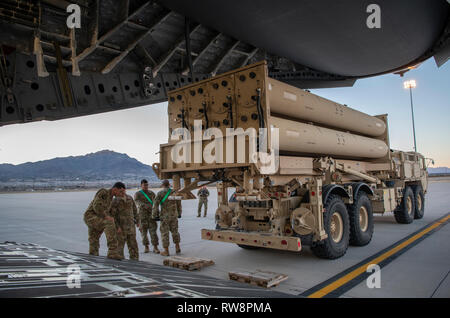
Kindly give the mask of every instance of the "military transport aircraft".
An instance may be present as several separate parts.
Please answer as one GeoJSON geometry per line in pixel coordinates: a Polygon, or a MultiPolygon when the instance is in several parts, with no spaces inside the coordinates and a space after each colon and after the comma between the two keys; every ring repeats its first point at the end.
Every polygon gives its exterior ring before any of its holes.
{"type": "Polygon", "coordinates": [[[146,105],[166,101],[169,90],[264,59],[268,61],[270,76],[303,89],[347,86],[352,86],[357,79],[393,72],[401,75],[433,56],[440,67],[450,57],[450,4],[445,0],[344,0],[277,0],[227,0],[71,0],[1,0],[0,5],[0,74],[1,78],[0,125],[43,120],[54,120],[146,105]]]}

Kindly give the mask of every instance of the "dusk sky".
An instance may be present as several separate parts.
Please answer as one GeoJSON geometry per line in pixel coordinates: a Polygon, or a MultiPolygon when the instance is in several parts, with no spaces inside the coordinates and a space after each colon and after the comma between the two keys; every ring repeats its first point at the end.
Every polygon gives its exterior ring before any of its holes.
{"type": "MultiPolygon", "coordinates": [[[[60,157],[80,155],[107,149],[127,154],[146,164],[151,164],[158,161],[159,144],[168,142],[167,103],[143,107],[51,122],[38,122],[0,127],[0,163],[18,164],[60,157]]],[[[403,77],[391,74],[357,81],[354,87],[313,90],[314,93],[372,115],[388,113],[391,148],[408,151],[413,151],[413,140],[409,92],[403,88],[403,81],[414,78],[418,85],[413,91],[417,144],[418,151],[435,160],[434,167],[450,165],[450,62],[438,69],[433,59],[429,59],[417,69],[409,72],[403,77]]]]}

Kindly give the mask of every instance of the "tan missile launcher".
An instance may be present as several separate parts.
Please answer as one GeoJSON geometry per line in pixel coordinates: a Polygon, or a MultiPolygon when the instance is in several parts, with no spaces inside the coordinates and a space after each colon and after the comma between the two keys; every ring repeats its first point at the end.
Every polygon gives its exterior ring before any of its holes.
{"type": "Polygon", "coordinates": [[[219,195],[216,216],[216,229],[202,229],[202,239],[233,243],[243,248],[266,248],[299,251],[307,244],[317,256],[330,259],[344,256],[349,244],[363,246],[370,242],[374,228],[373,213],[393,212],[398,223],[411,223],[414,219],[423,217],[427,178],[425,157],[417,153],[390,150],[386,115],[371,116],[268,77],[265,61],[169,92],[169,104],[168,108],[170,141],[160,147],[160,162],[152,166],[160,179],[172,178],[175,192],[169,199],[195,199],[191,191],[204,184],[216,183],[219,195]],[[230,200],[229,189],[234,189],[230,200]]]}

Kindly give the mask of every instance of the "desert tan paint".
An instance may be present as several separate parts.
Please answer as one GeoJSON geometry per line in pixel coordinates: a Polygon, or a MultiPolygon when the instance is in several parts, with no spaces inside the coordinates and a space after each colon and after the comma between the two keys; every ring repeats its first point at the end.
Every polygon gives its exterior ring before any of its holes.
{"type": "Polygon", "coordinates": [[[374,137],[382,135],[386,131],[386,126],[383,121],[377,118],[313,94],[303,90],[273,79],[267,77],[268,85],[268,97],[270,101],[270,109],[272,113],[284,115],[303,120],[358,133],[365,135],[374,137]]]}
{"type": "Polygon", "coordinates": [[[380,158],[385,156],[388,151],[387,145],[382,141],[349,133],[343,132],[308,124],[293,121],[271,116],[270,119],[270,124],[279,129],[279,147],[280,151],[287,151],[301,153],[308,153],[365,158],[380,158]]]}

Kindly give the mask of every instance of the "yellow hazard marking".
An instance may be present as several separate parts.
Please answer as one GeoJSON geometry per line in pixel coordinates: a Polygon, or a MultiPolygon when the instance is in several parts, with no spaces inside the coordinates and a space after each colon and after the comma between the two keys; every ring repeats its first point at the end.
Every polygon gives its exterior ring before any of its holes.
{"type": "Polygon", "coordinates": [[[444,223],[449,219],[450,219],[450,215],[447,215],[434,223],[422,231],[413,236],[404,242],[395,247],[374,259],[368,262],[354,270],[348,274],[340,278],[321,289],[308,296],[308,298],[319,298],[323,297],[337,289],[362,274],[365,273],[369,265],[373,264],[377,264],[401,250],[437,227],[444,223]]]}

